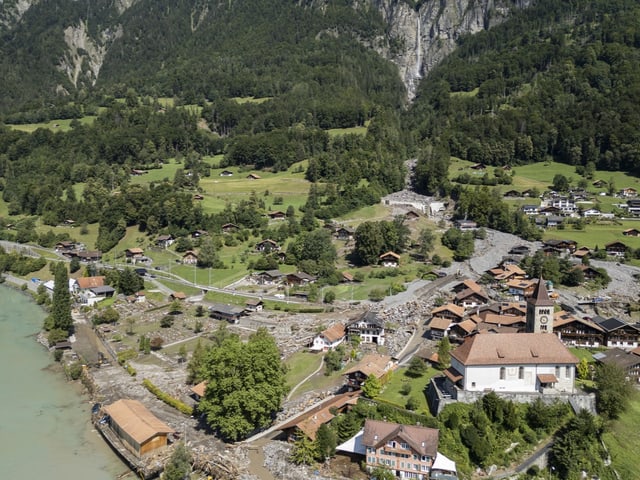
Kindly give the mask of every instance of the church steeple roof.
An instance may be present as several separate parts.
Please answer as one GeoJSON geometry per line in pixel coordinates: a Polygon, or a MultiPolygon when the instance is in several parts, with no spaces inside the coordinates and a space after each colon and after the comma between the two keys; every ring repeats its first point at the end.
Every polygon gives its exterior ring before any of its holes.
{"type": "Polygon", "coordinates": [[[534,305],[543,306],[553,306],[554,304],[553,300],[550,299],[546,288],[546,283],[541,274],[534,290],[533,295],[529,298],[529,302],[534,305]]]}

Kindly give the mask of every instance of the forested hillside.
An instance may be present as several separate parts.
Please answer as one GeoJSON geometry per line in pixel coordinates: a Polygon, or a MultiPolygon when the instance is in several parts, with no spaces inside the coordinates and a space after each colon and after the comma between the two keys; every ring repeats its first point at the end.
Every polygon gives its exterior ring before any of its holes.
{"type": "Polygon", "coordinates": [[[417,100],[405,117],[407,128],[413,130],[417,143],[428,142],[436,147],[422,164],[421,189],[428,191],[438,190],[442,185],[430,179],[434,161],[445,164],[449,155],[488,165],[512,165],[544,161],[550,158],[573,165],[640,173],[640,53],[640,5],[633,0],[560,2],[552,0],[539,0],[534,7],[513,16],[508,22],[473,36],[460,38],[458,50],[449,57],[421,84],[417,100]]]}

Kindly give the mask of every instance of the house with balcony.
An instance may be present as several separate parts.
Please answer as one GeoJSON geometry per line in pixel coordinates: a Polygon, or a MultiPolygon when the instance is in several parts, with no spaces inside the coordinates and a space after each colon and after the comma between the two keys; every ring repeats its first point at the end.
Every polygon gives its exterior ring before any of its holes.
{"type": "Polygon", "coordinates": [[[594,348],[605,345],[605,332],[603,328],[590,319],[578,317],[569,312],[563,310],[554,313],[553,328],[553,333],[559,337],[566,346],[594,348]]]}
{"type": "Polygon", "coordinates": [[[347,335],[349,339],[356,337],[360,338],[360,341],[366,343],[372,343],[380,345],[384,345],[385,339],[385,330],[384,323],[375,312],[369,311],[363,314],[359,317],[352,321],[347,326],[347,335]]]}
{"type": "Polygon", "coordinates": [[[346,385],[349,390],[356,390],[361,388],[364,383],[370,376],[374,376],[379,379],[384,383],[385,377],[397,367],[397,363],[389,356],[377,354],[367,354],[358,363],[346,371],[343,375],[346,379],[346,385]]]}
{"type": "Polygon", "coordinates": [[[617,347],[629,349],[637,348],[640,344],[640,328],[635,324],[629,324],[615,317],[605,318],[596,315],[593,320],[597,325],[603,329],[605,333],[604,337],[605,341],[604,345],[607,347],[617,347]]]}

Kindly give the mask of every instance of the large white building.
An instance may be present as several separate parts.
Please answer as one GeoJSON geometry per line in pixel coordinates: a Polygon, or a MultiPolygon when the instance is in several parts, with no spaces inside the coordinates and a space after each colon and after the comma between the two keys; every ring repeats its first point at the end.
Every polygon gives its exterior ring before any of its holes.
{"type": "Polygon", "coordinates": [[[525,393],[574,393],[575,368],[579,360],[565,346],[557,336],[544,333],[510,333],[508,334],[479,334],[469,338],[459,347],[451,352],[451,367],[445,371],[445,376],[459,388],[468,392],[525,393]]]}

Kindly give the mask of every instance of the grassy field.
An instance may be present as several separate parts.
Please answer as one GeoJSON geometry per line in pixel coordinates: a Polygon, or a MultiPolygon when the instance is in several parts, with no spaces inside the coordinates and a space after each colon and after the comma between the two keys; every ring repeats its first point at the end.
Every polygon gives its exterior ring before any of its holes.
{"type": "MultiPolygon", "coordinates": [[[[323,360],[323,356],[322,354],[300,351],[295,353],[284,362],[288,368],[286,379],[288,385],[292,388],[316,370],[323,360]]],[[[296,390],[296,392],[301,391],[303,390],[296,390]]]]}
{"type": "Polygon", "coordinates": [[[252,97],[235,97],[231,99],[233,100],[240,104],[249,103],[254,103],[258,104],[263,103],[272,99],[272,97],[258,97],[260,98],[252,97]]]}
{"type": "MultiPolygon", "coordinates": [[[[71,130],[71,123],[74,119],[55,119],[47,122],[27,124],[7,124],[7,126],[15,130],[31,133],[40,128],[44,128],[53,131],[67,131],[71,130]]],[[[92,124],[98,116],[90,115],[77,119],[82,124],[92,124]]]]}
{"type": "Polygon", "coordinates": [[[640,223],[636,221],[625,221],[617,223],[606,223],[588,224],[584,230],[575,230],[569,226],[563,230],[553,229],[546,230],[543,239],[571,239],[577,241],[579,246],[587,246],[593,249],[597,244],[600,248],[609,243],[615,241],[623,241],[627,246],[635,249],[640,248],[640,237],[627,237],[622,235],[622,231],[626,229],[639,227],[640,223]]]}
{"type": "Polygon", "coordinates": [[[620,418],[609,425],[609,430],[603,435],[603,439],[609,451],[612,461],[612,466],[619,474],[618,478],[627,479],[635,479],[639,478],[637,452],[640,451],[640,429],[637,428],[640,423],[640,392],[635,391],[632,399],[627,410],[622,414],[620,418]]]}
{"type": "Polygon", "coordinates": [[[405,374],[407,367],[402,367],[393,372],[391,378],[384,388],[382,392],[377,398],[394,404],[404,408],[409,398],[415,397],[419,402],[419,413],[430,415],[424,391],[426,386],[432,377],[442,372],[430,367],[425,374],[416,378],[410,377],[405,374]],[[405,395],[401,392],[405,385],[410,385],[410,393],[405,395]]]}

